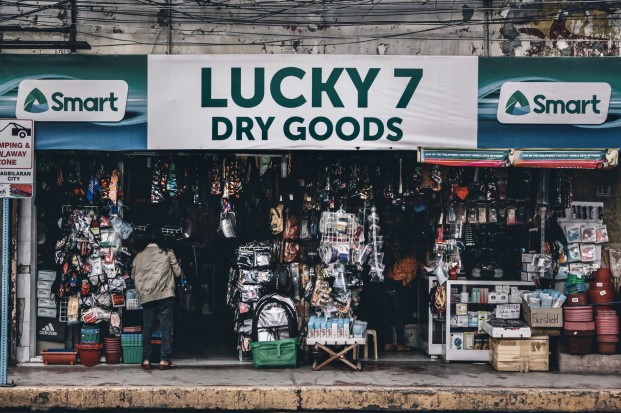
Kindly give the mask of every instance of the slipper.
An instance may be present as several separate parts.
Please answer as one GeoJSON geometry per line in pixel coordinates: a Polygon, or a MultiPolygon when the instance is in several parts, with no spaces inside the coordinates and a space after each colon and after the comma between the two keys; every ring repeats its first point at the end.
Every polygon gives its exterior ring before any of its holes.
{"type": "Polygon", "coordinates": [[[159,370],[166,370],[173,369],[177,368],[177,365],[169,361],[165,364],[159,364],[159,370]]]}
{"type": "Polygon", "coordinates": [[[151,365],[149,361],[143,361],[141,364],[141,368],[145,370],[151,370],[151,365]]]}

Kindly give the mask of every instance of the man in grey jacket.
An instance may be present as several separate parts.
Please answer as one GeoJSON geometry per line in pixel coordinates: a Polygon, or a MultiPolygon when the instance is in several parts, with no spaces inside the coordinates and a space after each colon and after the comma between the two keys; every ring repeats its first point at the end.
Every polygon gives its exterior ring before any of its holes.
{"type": "Polygon", "coordinates": [[[159,317],[161,332],[161,353],[159,369],[165,370],[177,367],[171,360],[172,352],[172,343],[174,302],[176,278],[180,277],[182,273],[174,252],[166,247],[161,229],[152,227],[147,230],[146,237],[148,243],[147,247],[134,258],[132,272],[132,276],[134,280],[139,301],[143,309],[143,327],[142,331],[143,345],[143,355],[141,367],[146,370],[151,370],[150,359],[152,355],[153,347],[151,342],[157,314],[159,313],[159,317]]]}

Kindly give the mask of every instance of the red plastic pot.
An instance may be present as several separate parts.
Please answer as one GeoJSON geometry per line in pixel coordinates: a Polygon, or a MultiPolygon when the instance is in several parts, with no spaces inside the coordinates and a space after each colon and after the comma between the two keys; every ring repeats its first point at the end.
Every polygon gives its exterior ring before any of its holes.
{"type": "Polygon", "coordinates": [[[586,294],[584,293],[577,293],[575,294],[569,294],[567,300],[567,305],[570,306],[574,306],[583,305],[587,304],[586,299],[586,294]]]}
{"type": "Polygon", "coordinates": [[[597,304],[598,303],[607,303],[612,301],[614,297],[614,293],[613,290],[596,289],[594,290],[589,290],[587,294],[588,294],[589,303],[597,304]]]}
{"type": "Polygon", "coordinates": [[[614,335],[598,335],[597,337],[597,341],[600,342],[618,342],[619,340],[619,338],[617,334],[612,334],[614,335]]]}
{"type": "Polygon", "coordinates": [[[121,352],[106,352],[105,355],[106,360],[106,364],[119,364],[121,360],[121,352]]]}
{"type": "Polygon", "coordinates": [[[593,340],[593,336],[592,335],[588,336],[566,336],[567,349],[570,354],[590,354],[592,351],[593,340]]]}
{"type": "Polygon", "coordinates": [[[598,348],[598,352],[602,354],[615,354],[616,352],[617,346],[617,342],[598,342],[597,344],[598,348]]]}
{"type": "Polygon", "coordinates": [[[573,330],[569,330],[563,329],[563,335],[568,336],[593,336],[596,334],[595,330],[587,331],[573,330]]]}
{"type": "Polygon", "coordinates": [[[87,366],[93,366],[98,364],[101,356],[101,350],[103,346],[102,344],[77,344],[75,347],[78,353],[80,360],[80,364],[87,366]]]}
{"type": "Polygon", "coordinates": [[[581,322],[574,322],[568,321],[570,322],[564,322],[564,329],[570,331],[590,331],[595,330],[595,322],[593,321],[581,322]]]}
{"type": "Polygon", "coordinates": [[[590,282],[589,285],[589,290],[602,289],[608,290],[612,290],[614,288],[613,287],[612,283],[608,282],[590,282]]]}
{"type": "Polygon", "coordinates": [[[602,313],[603,312],[605,312],[613,310],[613,307],[608,305],[599,305],[594,307],[595,311],[596,314],[598,315],[602,313]]]}
{"type": "Polygon", "coordinates": [[[598,282],[610,282],[612,275],[611,270],[608,268],[600,268],[596,271],[595,276],[595,281],[598,282]]]}

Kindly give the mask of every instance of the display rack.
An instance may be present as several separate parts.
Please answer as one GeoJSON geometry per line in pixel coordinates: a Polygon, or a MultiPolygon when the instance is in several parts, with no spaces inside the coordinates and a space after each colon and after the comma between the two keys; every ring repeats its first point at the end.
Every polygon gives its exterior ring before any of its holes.
{"type": "MultiPolygon", "coordinates": [[[[478,331],[478,327],[452,327],[450,322],[452,314],[454,314],[456,302],[453,301],[451,292],[454,287],[458,288],[459,292],[467,292],[471,293],[472,287],[477,287],[490,288],[490,291],[497,286],[502,286],[517,287],[521,290],[531,290],[536,287],[532,282],[524,281],[496,281],[478,280],[474,281],[468,280],[449,280],[446,284],[447,297],[446,308],[445,339],[445,343],[443,346],[443,358],[445,362],[454,361],[462,361],[485,362],[489,362],[489,350],[475,350],[455,349],[451,347],[451,333],[454,332],[478,331]]],[[[479,310],[493,311],[498,304],[490,303],[468,303],[469,306],[475,307],[479,310]]],[[[487,336],[487,333],[479,333],[483,336],[487,336]]]]}

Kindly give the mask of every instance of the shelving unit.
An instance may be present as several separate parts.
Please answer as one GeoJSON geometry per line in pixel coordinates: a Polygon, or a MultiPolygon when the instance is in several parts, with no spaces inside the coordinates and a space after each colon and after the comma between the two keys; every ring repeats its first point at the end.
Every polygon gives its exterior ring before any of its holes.
{"type": "MultiPolygon", "coordinates": [[[[517,287],[521,290],[527,290],[534,289],[535,285],[531,282],[523,281],[461,280],[449,280],[446,285],[447,293],[446,313],[445,332],[445,339],[442,353],[444,361],[462,361],[485,362],[489,361],[489,350],[459,350],[451,348],[451,332],[464,332],[477,331],[479,327],[452,327],[450,321],[452,316],[455,312],[455,303],[452,299],[451,294],[452,289],[457,287],[459,292],[466,292],[471,293],[473,287],[488,288],[492,291],[498,286],[502,286],[517,287]]],[[[476,303],[468,302],[468,306],[476,306],[477,310],[493,311],[498,304],[480,303],[476,303]]],[[[479,334],[487,336],[486,332],[479,334]]]]}

